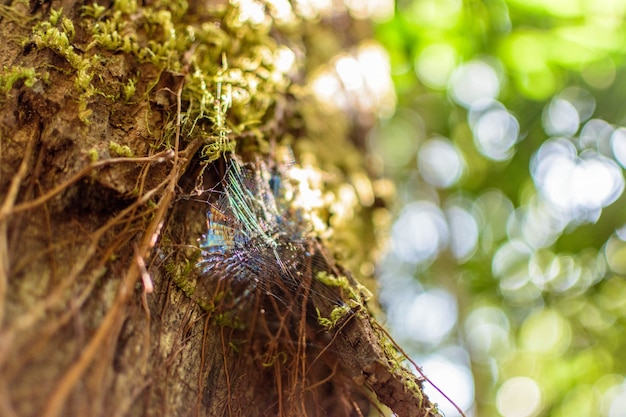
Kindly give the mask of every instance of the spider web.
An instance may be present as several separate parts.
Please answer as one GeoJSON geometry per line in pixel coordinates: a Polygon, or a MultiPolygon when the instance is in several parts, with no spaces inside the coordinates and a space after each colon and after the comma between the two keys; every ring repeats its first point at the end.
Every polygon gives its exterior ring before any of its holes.
{"type": "Polygon", "coordinates": [[[344,305],[342,297],[334,292],[311,288],[316,273],[328,269],[328,263],[316,248],[316,240],[310,237],[302,215],[291,207],[285,196],[289,183],[279,174],[278,170],[270,171],[263,162],[244,164],[232,157],[227,160],[227,168],[221,184],[221,191],[212,191],[214,203],[210,203],[207,213],[207,231],[200,241],[201,259],[198,265],[203,275],[218,282],[225,289],[222,310],[231,309],[240,314],[259,301],[258,297],[274,299],[284,309],[299,310],[303,297],[304,285],[308,285],[307,291],[331,300],[334,305],[344,305]]]}

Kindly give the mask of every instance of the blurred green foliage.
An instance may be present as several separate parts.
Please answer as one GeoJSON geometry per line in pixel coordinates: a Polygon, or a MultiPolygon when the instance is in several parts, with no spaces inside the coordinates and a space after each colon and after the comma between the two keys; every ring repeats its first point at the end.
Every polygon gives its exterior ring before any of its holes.
{"type": "Polygon", "coordinates": [[[390,324],[400,339],[420,357],[461,349],[467,358],[447,357],[450,361],[472,370],[475,400],[464,405],[469,415],[517,417],[534,416],[625,416],[626,404],[626,279],[626,212],[623,169],[626,162],[626,109],[623,104],[626,91],[626,1],[534,0],[398,0],[394,17],[377,25],[377,37],[388,50],[397,97],[397,111],[370,134],[370,146],[388,175],[397,180],[399,203],[388,256],[381,266],[381,300],[387,307],[390,324]],[[453,315],[452,325],[440,336],[419,333],[430,327],[423,322],[444,323],[442,315],[453,315]],[[443,290],[454,302],[417,305],[435,290],[443,290]],[[409,287],[419,296],[404,303],[398,302],[409,287]],[[417,310],[426,314],[406,319],[417,310]]]}

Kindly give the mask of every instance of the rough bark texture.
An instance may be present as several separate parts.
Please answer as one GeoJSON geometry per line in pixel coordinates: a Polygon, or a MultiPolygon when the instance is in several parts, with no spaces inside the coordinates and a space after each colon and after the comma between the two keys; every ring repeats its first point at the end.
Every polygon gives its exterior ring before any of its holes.
{"type": "MultiPolygon", "coordinates": [[[[310,232],[299,244],[293,269],[305,271],[297,287],[262,287],[232,316],[219,295],[227,278],[212,281],[197,271],[198,242],[206,231],[207,195],[221,184],[229,141],[237,141],[237,154],[246,161],[276,163],[273,149],[290,141],[299,158],[319,150],[318,168],[335,176],[323,185],[328,193],[364,172],[361,134],[371,115],[329,115],[302,90],[310,72],[343,48],[350,48],[367,33],[365,23],[352,21],[344,9],[325,17],[294,16],[294,23],[278,25],[272,7],[267,4],[262,21],[245,20],[241,8],[218,1],[194,2],[102,2],[98,5],[69,1],[35,1],[0,7],[1,121],[0,148],[0,416],[181,416],[366,415],[380,401],[400,416],[436,415],[432,405],[421,393],[421,382],[397,364],[392,344],[369,316],[361,289],[334,258],[341,245],[310,232]],[[296,71],[276,75],[278,65],[270,62],[282,44],[296,52],[296,71]],[[340,306],[344,315],[321,325],[340,306]],[[230,103],[223,105],[220,89],[228,90],[230,103]],[[336,283],[316,279],[319,274],[336,278],[336,283]]],[[[375,199],[356,213],[352,223],[363,243],[343,257],[354,267],[368,252],[375,199]]],[[[274,265],[260,273],[269,277],[285,274],[286,268],[274,265]]],[[[336,239],[350,241],[349,227],[337,224],[336,239]]]]}

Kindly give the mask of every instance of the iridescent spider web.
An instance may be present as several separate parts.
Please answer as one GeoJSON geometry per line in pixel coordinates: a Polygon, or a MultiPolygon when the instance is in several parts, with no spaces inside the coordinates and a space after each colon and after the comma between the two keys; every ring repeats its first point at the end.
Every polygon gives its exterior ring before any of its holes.
{"type": "MultiPolygon", "coordinates": [[[[278,174],[270,172],[263,163],[243,164],[231,157],[227,162],[227,169],[222,182],[222,191],[213,193],[218,195],[217,201],[210,204],[207,214],[207,231],[200,243],[202,254],[199,266],[203,275],[223,283],[228,290],[230,300],[225,307],[241,309],[257,294],[274,298],[287,308],[297,305],[299,295],[305,274],[313,274],[321,268],[317,264],[325,264],[311,248],[313,241],[306,236],[306,228],[297,212],[292,211],[283,199],[284,183],[278,174]]],[[[333,294],[327,294],[323,297],[332,299],[334,304],[343,304],[341,298],[333,294]]]]}

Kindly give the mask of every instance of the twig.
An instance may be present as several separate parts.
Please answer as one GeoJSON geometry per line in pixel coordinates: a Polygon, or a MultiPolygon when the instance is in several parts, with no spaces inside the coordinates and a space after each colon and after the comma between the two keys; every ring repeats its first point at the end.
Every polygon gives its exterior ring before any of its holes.
{"type": "Polygon", "coordinates": [[[139,266],[143,283],[144,289],[144,294],[151,294],[154,290],[154,285],[151,278],[146,266],[145,262],[143,258],[139,253],[138,249],[136,245],[134,245],[135,260],[139,266]]]}
{"type": "Polygon", "coordinates": [[[98,168],[118,163],[163,162],[174,157],[176,159],[171,150],[161,152],[149,157],[125,158],[112,158],[96,162],[85,167],[79,171],[66,181],[53,188],[43,195],[33,200],[12,207],[5,210],[4,205],[0,212],[0,221],[4,220],[7,216],[15,213],[31,209],[40,205],[49,200],[65,189],[79,180],[92,170],[98,168]]]}
{"type": "MultiPolygon", "coordinates": [[[[8,286],[9,264],[9,257],[7,237],[7,222],[4,222],[5,214],[10,212],[15,202],[21,184],[27,172],[28,167],[33,151],[36,140],[40,134],[39,130],[35,130],[27,144],[22,161],[15,176],[13,178],[6,196],[0,210],[0,328],[2,328],[4,317],[5,301],[6,293],[8,286]]],[[[8,349],[8,346],[0,346],[0,358],[4,348],[8,349]]]]}
{"type": "MultiPolygon", "coordinates": [[[[58,383],[42,413],[42,417],[55,417],[59,415],[67,397],[82,375],[96,356],[99,349],[122,315],[124,306],[132,293],[132,289],[140,276],[140,269],[137,262],[131,262],[130,266],[120,285],[117,296],[111,309],[104,318],[102,323],[81,354],[77,362],[72,365],[58,383]]],[[[189,159],[185,159],[181,164],[178,154],[180,139],[180,130],[181,92],[183,84],[182,81],[177,92],[178,113],[174,152],[174,162],[163,197],[159,202],[157,210],[151,222],[149,223],[138,247],[138,254],[147,258],[159,234],[174,195],[176,185],[183,168],[187,166],[189,159]]]]}

